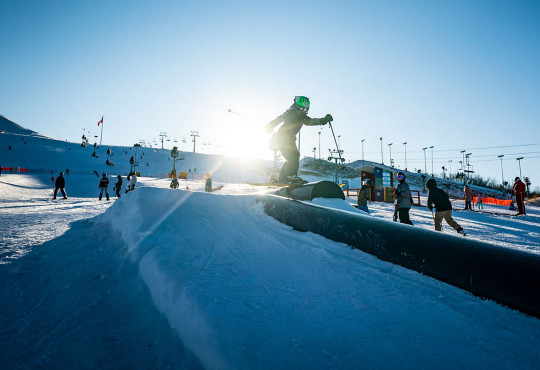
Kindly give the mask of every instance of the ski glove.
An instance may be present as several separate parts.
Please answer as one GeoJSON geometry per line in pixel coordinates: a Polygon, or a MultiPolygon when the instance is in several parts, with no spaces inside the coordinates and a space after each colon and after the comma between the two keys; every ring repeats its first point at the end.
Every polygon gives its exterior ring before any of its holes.
{"type": "Polygon", "coordinates": [[[321,124],[323,125],[328,123],[332,121],[333,121],[333,117],[329,114],[328,113],[325,117],[321,118],[320,119],[321,124]]]}

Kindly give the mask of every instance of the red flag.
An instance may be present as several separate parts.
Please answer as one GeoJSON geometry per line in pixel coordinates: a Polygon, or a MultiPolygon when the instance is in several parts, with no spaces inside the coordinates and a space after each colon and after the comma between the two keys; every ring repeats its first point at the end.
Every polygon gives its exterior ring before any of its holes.
{"type": "Polygon", "coordinates": [[[103,115],[101,119],[98,123],[98,126],[103,123],[103,115]]]}

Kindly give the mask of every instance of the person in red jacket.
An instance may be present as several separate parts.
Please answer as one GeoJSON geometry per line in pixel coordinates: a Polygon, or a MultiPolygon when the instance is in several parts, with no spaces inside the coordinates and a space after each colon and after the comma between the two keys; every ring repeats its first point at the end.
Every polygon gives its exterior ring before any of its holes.
{"type": "Polygon", "coordinates": [[[516,201],[518,208],[518,215],[525,215],[524,198],[525,188],[525,184],[521,181],[519,177],[516,177],[515,180],[513,187],[514,192],[516,197],[516,201]]]}

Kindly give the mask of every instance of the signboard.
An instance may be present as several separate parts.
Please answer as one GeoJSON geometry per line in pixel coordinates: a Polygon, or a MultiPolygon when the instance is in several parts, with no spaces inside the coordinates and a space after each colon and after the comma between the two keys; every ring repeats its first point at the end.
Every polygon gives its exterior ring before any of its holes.
{"type": "Polygon", "coordinates": [[[374,183],[375,197],[375,201],[379,201],[380,202],[384,201],[384,196],[383,189],[384,191],[383,182],[383,170],[379,168],[375,167],[374,170],[374,179],[375,179],[374,183]]]}
{"type": "Polygon", "coordinates": [[[383,187],[391,187],[391,177],[392,173],[389,171],[383,170],[382,173],[382,183],[383,187]]]}

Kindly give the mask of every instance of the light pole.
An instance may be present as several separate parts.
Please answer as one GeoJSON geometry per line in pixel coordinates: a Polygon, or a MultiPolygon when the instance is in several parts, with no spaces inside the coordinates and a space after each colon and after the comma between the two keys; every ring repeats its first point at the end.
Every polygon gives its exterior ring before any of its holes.
{"type": "Polygon", "coordinates": [[[319,147],[318,154],[318,158],[321,159],[320,149],[321,147],[320,141],[321,139],[320,140],[321,136],[321,131],[322,131],[321,129],[318,133],[319,137],[319,147]]]}
{"type": "Polygon", "coordinates": [[[462,170],[464,170],[465,158],[465,154],[466,150],[461,150],[463,151],[459,151],[462,153],[463,157],[461,164],[462,162],[462,170]]]}
{"type": "Polygon", "coordinates": [[[498,158],[500,158],[501,164],[501,170],[502,182],[502,186],[504,190],[504,178],[503,165],[503,161],[502,163],[504,155],[499,155],[498,158]]]}
{"type": "Polygon", "coordinates": [[[427,168],[426,155],[425,150],[429,147],[426,147],[422,148],[422,149],[424,153],[424,158],[425,162],[424,173],[427,173],[427,168]]]}
{"type": "Polygon", "coordinates": [[[521,171],[521,167],[520,162],[524,157],[520,157],[515,159],[517,160],[519,164],[520,178],[521,180],[522,175],[521,171]]]}
{"type": "Polygon", "coordinates": [[[389,146],[390,156],[390,166],[393,167],[392,156],[391,151],[391,147],[393,144],[394,143],[389,143],[388,146],[389,146]]]}
{"type": "Polygon", "coordinates": [[[407,170],[407,161],[406,152],[406,148],[407,142],[405,142],[403,143],[405,150],[405,170],[407,170]]]}
{"type": "Polygon", "coordinates": [[[314,161],[316,159],[315,154],[316,156],[316,149],[318,148],[314,147],[313,150],[313,155],[314,161]]]}
{"type": "Polygon", "coordinates": [[[431,149],[431,160],[432,164],[431,162],[432,166],[431,166],[432,168],[432,177],[434,177],[433,162],[433,150],[434,146],[430,146],[429,148],[431,149]]]}
{"type": "Polygon", "coordinates": [[[363,139],[361,140],[362,148],[362,159],[364,162],[364,143],[365,139],[363,139]]]}
{"type": "Polygon", "coordinates": [[[385,165],[384,164],[383,149],[383,145],[382,141],[383,139],[384,138],[380,137],[381,151],[381,164],[385,165]]]}

